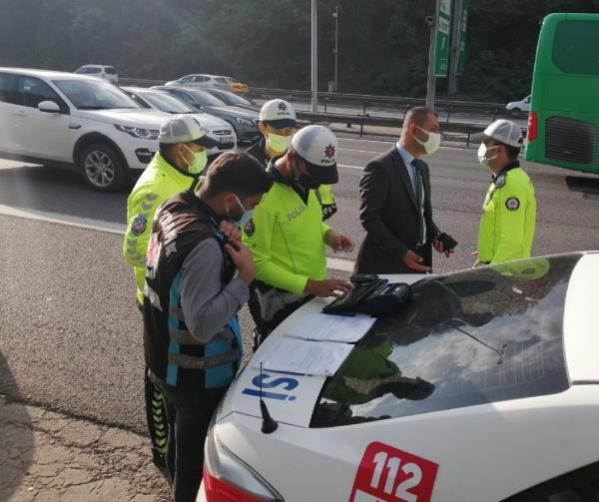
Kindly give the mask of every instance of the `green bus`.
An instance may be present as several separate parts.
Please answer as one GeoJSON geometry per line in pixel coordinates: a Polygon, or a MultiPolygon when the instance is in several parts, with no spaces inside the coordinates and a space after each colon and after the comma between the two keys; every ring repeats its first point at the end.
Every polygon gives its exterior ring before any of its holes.
{"type": "Polygon", "coordinates": [[[598,136],[599,132],[599,14],[581,14],[558,13],[545,16],[540,33],[533,75],[531,107],[528,122],[528,140],[525,156],[526,160],[573,170],[599,174],[598,136]]]}

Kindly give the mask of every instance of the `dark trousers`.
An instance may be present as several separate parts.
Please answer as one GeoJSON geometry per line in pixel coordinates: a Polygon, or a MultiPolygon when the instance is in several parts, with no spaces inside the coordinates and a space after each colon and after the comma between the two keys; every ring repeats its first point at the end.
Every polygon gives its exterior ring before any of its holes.
{"type": "Polygon", "coordinates": [[[156,387],[148,375],[148,370],[146,367],[144,383],[146,412],[147,423],[152,446],[152,450],[153,462],[161,469],[165,467],[165,460],[168,431],[168,424],[166,416],[166,408],[162,391],[156,387]]]}
{"type": "Polygon", "coordinates": [[[211,418],[220,401],[226,392],[226,388],[212,390],[208,389],[191,394],[159,382],[155,382],[162,391],[164,396],[169,433],[167,442],[166,457],[167,470],[172,484],[173,497],[175,502],[194,502],[201,482],[204,458],[204,444],[211,418]]]}
{"type": "Polygon", "coordinates": [[[297,302],[289,304],[277,312],[272,319],[267,321],[262,318],[260,304],[255,289],[257,287],[254,283],[250,289],[250,297],[248,303],[250,313],[256,326],[253,333],[253,351],[255,351],[273,330],[289,316],[312,298],[311,296],[297,302]]]}

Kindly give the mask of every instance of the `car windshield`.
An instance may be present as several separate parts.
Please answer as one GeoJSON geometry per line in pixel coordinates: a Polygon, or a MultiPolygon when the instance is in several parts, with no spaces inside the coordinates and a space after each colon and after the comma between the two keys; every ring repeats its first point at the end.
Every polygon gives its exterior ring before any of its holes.
{"type": "Polygon", "coordinates": [[[194,97],[196,101],[203,106],[212,106],[217,107],[226,106],[226,103],[211,95],[208,92],[192,90],[188,90],[187,92],[194,97]]]}
{"type": "Polygon", "coordinates": [[[108,74],[116,74],[116,69],[113,67],[107,66],[109,67],[105,67],[105,72],[108,74]]]}
{"type": "Polygon", "coordinates": [[[159,92],[140,92],[139,95],[156,109],[168,113],[184,114],[189,113],[198,113],[195,109],[175,97],[165,93],[159,92]]]}
{"type": "Polygon", "coordinates": [[[92,80],[74,79],[70,80],[55,80],[53,82],[67,97],[77,109],[86,110],[121,109],[136,108],[140,108],[135,102],[122,91],[112,84],[108,82],[92,80]]]}
{"type": "Polygon", "coordinates": [[[566,390],[569,385],[564,359],[562,333],[565,296],[571,273],[580,257],[571,255],[546,259],[534,259],[489,267],[421,281],[413,285],[413,299],[397,313],[378,320],[365,338],[360,341],[335,376],[327,381],[312,418],[312,427],[329,427],[554,393],[566,390]]]}
{"type": "Polygon", "coordinates": [[[147,109],[151,109],[152,107],[138,95],[134,93],[127,91],[123,91],[141,107],[147,109]]]}
{"type": "Polygon", "coordinates": [[[217,96],[228,104],[233,105],[246,106],[250,106],[253,104],[248,100],[231,92],[223,91],[217,96]]]}
{"type": "Polygon", "coordinates": [[[74,73],[83,74],[89,74],[100,73],[100,68],[98,67],[83,67],[79,69],[74,73]]]}

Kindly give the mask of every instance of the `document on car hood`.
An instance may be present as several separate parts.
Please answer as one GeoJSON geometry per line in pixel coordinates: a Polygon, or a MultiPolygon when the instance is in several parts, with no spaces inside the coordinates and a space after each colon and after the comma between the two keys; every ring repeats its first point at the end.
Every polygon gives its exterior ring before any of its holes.
{"type": "Polygon", "coordinates": [[[302,338],[307,340],[339,342],[354,343],[362,339],[370,329],[376,321],[376,319],[365,315],[349,316],[343,316],[318,313],[309,313],[304,316],[285,331],[285,334],[291,337],[302,338]]]}
{"type": "Polygon", "coordinates": [[[267,352],[259,357],[255,357],[252,366],[258,368],[262,363],[263,369],[277,372],[317,376],[333,376],[353,349],[353,345],[344,343],[317,341],[312,341],[284,336],[277,340],[267,352]]]}

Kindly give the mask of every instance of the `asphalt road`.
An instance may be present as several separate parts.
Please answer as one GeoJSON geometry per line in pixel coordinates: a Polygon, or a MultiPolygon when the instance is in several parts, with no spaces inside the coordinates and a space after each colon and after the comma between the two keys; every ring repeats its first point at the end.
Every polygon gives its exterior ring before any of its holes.
{"type": "MultiPolygon", "coordinates": [[[[100,194],[90,191],[75,173],[0,160],[0,392],[42,406],[139,431],[145,431],[142,392],[142,351],[141,318],[134,306],[134,286],[132,274],[121,258],[122,231],[125,212],[126,194],[100,194]]],[[[488,172],[478,167],[474,149],[443,148],[428,160],[431,167],[434,215],[438,226],[460,241],[455,256],[450,259],[435,256],[435,271],[442,273],[471,266],[481,206],[489,181],[488,172]]],[[[599,200],[584,199],[566,188],[564,171],[540,166],[527,166],[536,187],[539,207],[535,255],[599,248],[599,200]]],[[[371,158],[391,147],[390,143],[340,139],[341,180],[335,191],[340,212],[331,220],[332,226],[359,243],[363,235],[359,222],[357,189],[362,167],[371,158]]],[[[249,316],[242,312],[242,325],[248,334],[252,328],[249,316]]],[[[355,257],[355,252],[341,261],[339,268],[346,268],[355,257]]],[[[348,275],[339,269],[334,275],[348,275]]]]}

